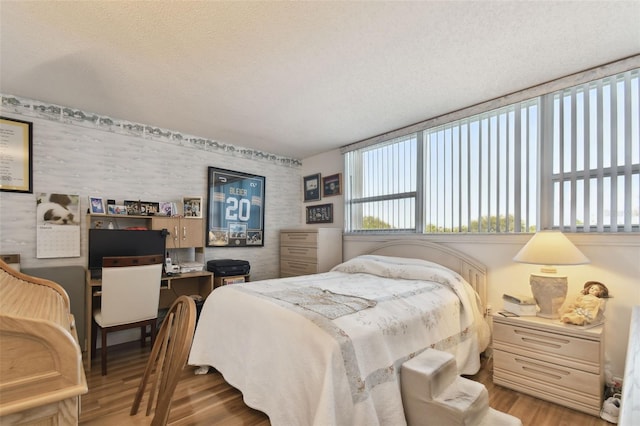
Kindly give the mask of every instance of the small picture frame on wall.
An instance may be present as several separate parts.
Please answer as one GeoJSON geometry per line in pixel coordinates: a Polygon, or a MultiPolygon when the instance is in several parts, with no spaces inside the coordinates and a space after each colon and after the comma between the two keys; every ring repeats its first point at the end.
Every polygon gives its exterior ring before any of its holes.
{"type": "Polygon", "coordinates": [[[103,198],[99,197],[89,196],[89,198],[90,210],[91,214],[105,214],[105,208],[103,198]]]}
{"type": "Polygon", "coordinates": [[[183,197],[183,209],[184,217],[189,218],[202,218],[202,197],[191,196],[183,197]]]}
{"type": "Polygon", "coordinates": [[[321,199],[321,173],[311,175],[303,177],[304,202],[317,201],[321,199]]]}
{"type": "Polygon", "coordinates": [[[323,186],[323,197],[342,195],[342,173],[338,173],[333,175],[322,178],[323,186]]]}
{"type": "Polygon", "coordinates": [[[333,223],[333,203],[317,205],[306,207],[306,223],[308,224],[329,223],[333,223]]]}

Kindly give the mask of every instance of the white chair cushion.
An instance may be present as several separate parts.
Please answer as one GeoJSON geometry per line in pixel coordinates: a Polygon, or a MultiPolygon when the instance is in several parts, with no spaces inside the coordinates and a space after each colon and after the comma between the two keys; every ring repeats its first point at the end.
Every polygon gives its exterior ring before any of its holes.
{"type": "Polygon", "coordinates": [[[96,322],[102,327],[106,327],[130,323],[157,318],[162,268],[161,264],[103,268],[102,277],[102,297],[100,310],[95,312],[96,322]],[[100,320],[96,319],[99,314],[100,320]]]}

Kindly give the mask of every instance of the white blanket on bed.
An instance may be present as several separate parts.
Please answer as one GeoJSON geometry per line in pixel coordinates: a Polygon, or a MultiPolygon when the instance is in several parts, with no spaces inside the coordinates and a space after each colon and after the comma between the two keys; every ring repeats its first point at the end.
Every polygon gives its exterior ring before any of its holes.
{"type": "Polygon", "coordinates": [[[399,367],[403,362],[431,346],[454,354],[461,373],[474,374],[479,368],[479,350],[478,328],[484,325],[477,306],[475,293],[459,275],[445,268],[425,261],[376,256],[361,256],[338,266],[329,273],[227,286],[215,290],[204,305],[196,331],[189,361],[191,365],[211,365],[220,371],[228,382],[242,391],[247,404],[268,414],[273,425],[405,425],[399,385],[399,367]]]}

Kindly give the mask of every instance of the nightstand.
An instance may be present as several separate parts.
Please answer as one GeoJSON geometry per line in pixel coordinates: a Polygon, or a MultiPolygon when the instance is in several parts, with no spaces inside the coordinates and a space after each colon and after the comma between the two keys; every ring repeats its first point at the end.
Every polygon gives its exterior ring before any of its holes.
{"type": "Polygon", "coordinates": [[[603,363],[603,349],[604,343],[603,326],[588,328],[563,324],[557,319],[549,319],[538,317],[504,317],[497,313],[493,317],[493,347],[494,351],[493,378],[494,383],[561,405],[598,416],[601,408],[604,384],[603,363]]]}

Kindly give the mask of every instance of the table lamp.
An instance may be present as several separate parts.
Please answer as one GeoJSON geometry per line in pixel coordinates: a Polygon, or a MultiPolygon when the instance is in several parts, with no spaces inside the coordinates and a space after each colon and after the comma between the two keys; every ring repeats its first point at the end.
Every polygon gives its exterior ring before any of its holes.
{"type": "Polygon", "coordinates": [[[568,286],[567,277],[557,275],[556,265],[572,265],[585,264],[591,262],[561,231],[545,230],[537,232],[517,254],[512,260],[521,263],[544,265],[540,274],[531,273],[530,284],[533,295],[540,309],[537,315],[546,318],[559,318],[559,310],[566,298],[568,286]]]}

